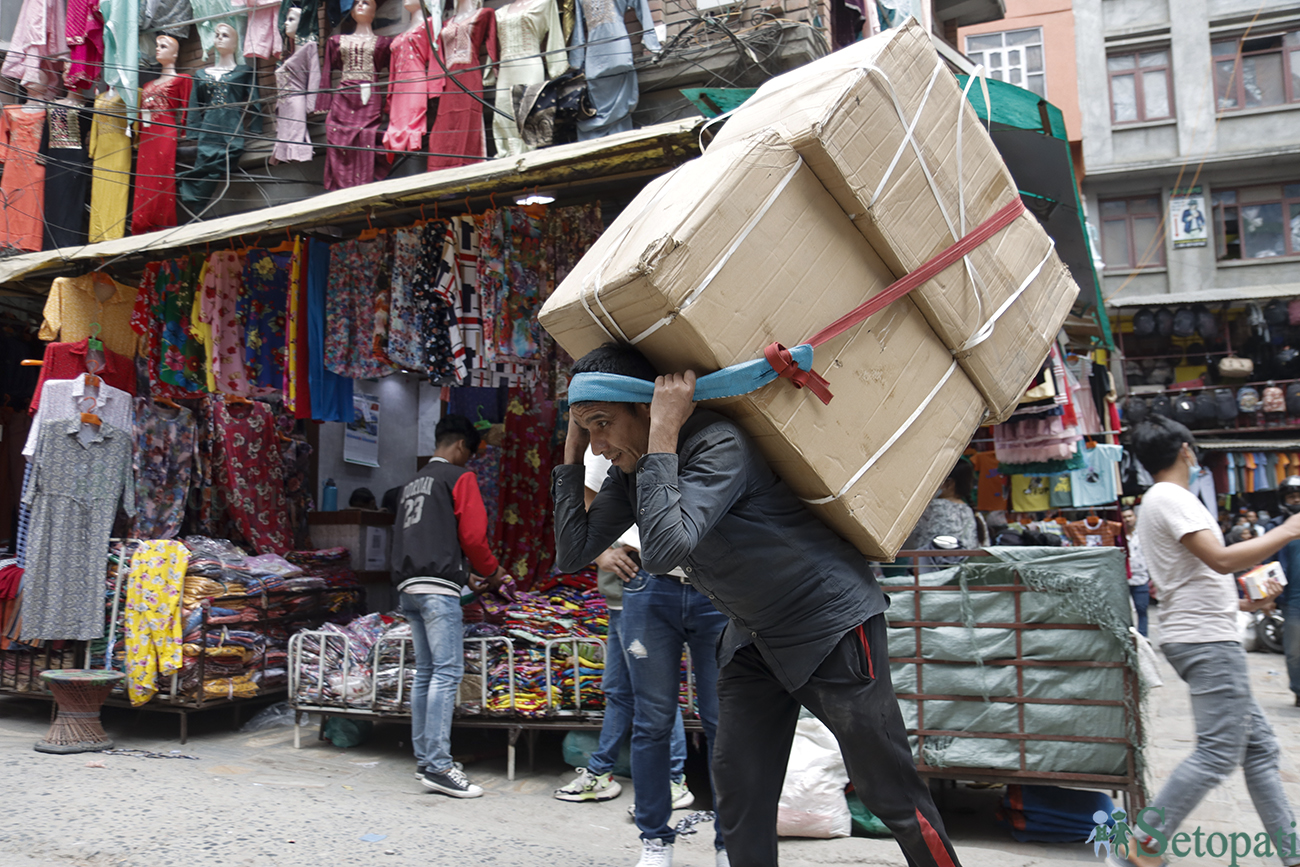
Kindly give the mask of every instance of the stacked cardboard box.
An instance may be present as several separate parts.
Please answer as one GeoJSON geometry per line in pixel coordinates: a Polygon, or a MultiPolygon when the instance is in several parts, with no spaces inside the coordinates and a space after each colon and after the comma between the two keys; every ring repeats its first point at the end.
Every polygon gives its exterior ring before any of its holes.
{"type": "MultiPolygon", "coordinates": [[[[609,340],[635,343],[661,370],[693,369],[701,374],[756,358],[773,341],[794,347],[954,241],[935,196],[927,206],[913,178],[922,174],[919,161],[897,160],[897,181],[866,210],[850,201],[837,162],[815,158],[817,136],[800,133],[827,126],[779,111],[777,93],[789,89],[801,107],[813,107],[821,89],[793,85],[820,77],[836,93],[864,60],[840,54],[774,81],[755,95],[755,113],[784,117],[784,124],[742,120],[743,131],[711,146],[704,156],[649,184],[617,219],[545,304],[540,321],[564,348],[577,357],[609,340]]],[[[990,408],[1002,413],[990,394],[1011,394],[1011,407],[1040,364],[1074,294],[1069,278],[1031,217],[1024,216],[981,249],[976,271],[987,293],[972,302],[957,295],[969,291],[961,264],[816,349],[816,367],[837,397],[828,405],[783,381],[716,406],[745,427],[777,471],[820,517],[871,558],[891,559],[990,408]],[[1045,257],[1048,263],[993,327],[993,336],[969,350],[951,351],[962,344],[1045,257]],[[1026,339],[1029,332],[1046,334],[1039,347],[1026,339]],[[1002,342],[1014,330],[1020,347],[1002,342]],[[1032,364],[1015,353],[1038,353],[1032,364]]],[[[1016,193],[987,135],[971,117],[963,143],[983,192],[966,203],[972,227],[1016,193]]],[[[886,51],[912,31],[908,29],[866,41],[894,81],[921,76],[920,89],[961,100],[955,79],[946,71],[930,76],[938,55],[926,42],[919,72],[916,53],[886,51]]],[[[860,150],[870,159],[904,133],[904,122],[857,97],[817,116],[846,117],[857,126],[850,143],[877,136],[860,150]]],[[[948,115],[912,132],[917,144],[950,134],[956,118],[948,115]]],[[[958,180],[945,157],[941,175],[947,185],[958,180]]],[[[856,175],[864,184],[879,167],[866,166],[856,175]]],[[[747,118],[748,103],[727,124],[747,118]]]]}

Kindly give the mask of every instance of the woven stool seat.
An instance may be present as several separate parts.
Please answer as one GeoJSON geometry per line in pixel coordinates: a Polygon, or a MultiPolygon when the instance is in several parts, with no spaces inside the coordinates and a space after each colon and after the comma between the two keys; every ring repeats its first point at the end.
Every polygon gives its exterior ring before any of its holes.
{"type": "Polygon", "coordinates": [[[100,718],[101,707],[115,686],[125,675],[119,672],[100,670],[67,669],[45,671],[40,674],[57,702],[57,715],[44,739],[36,743],[35,751],[63,754],[96,751],[112,748],[114,744],[104,731],[100,718]]]}

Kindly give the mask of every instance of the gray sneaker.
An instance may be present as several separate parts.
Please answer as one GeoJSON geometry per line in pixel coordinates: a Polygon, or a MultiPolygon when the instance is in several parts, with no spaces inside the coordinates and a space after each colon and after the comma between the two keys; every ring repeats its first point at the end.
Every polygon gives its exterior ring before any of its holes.
{"type": "Polygon", "coordinates": [[[554,797],[560,800],[573,802],[610,800],[621,794],[621,785],[612,779],[611,773],[594,774],[585,768],[578,768],[576,778],[554,792],[554,797]]]}
{"type": "Polygon", "coordinates": [[[476,798],[482,796],[483,790],[470,782],[462,770],[454,766],[441,773],[427,770],[421,779],[422,784],[430,790],[458,798],[476,798]]]}

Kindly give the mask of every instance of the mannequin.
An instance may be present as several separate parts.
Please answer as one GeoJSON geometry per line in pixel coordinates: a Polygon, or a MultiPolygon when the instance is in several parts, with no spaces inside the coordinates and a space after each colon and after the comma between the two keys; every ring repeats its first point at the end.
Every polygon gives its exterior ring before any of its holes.
{"type": "Polygon", "coordinates": [[[286,36],[286,20],[291,10],[295,8],[299,9],[299,19],[296,29],[296,40],[299,44],[310,41],[315,42],[319,41],[319,0],[282,0],[278,16],[278,27],[282,36],[286,36]]]}
{"type": "Polygon", "coordinates": [[[80,93],[74,90],[46,106],[46,121],[41,153],[46,165],[44,218],[45,222],[44,249],[81,246],[87,241],[87,203],[90,177],[87,138],[91,117],[85,110],[85,103],[80,93]]]}
{"type": "Polygon", "coordinates": [[[42,72],[32,81],[26,84],[26,101],[21,105],[6,105],[0,117],[0,157],[5,169],[0,180],[0,201],[7,203],[0,211],[0,249],[11,248],[28,251],[41,250],[44,231],[44,193],[45,167],[38,158],[46,117],[45,105],[48,98],[48,74],[42,72]]]}
{"type": "Polygon", "coordinates": [[[486,77],[482,71],[485,56],[494,65],[499,56],[495,12],[481,7],[481,0],[458,0],[455,15],[444,27],[439,36],[439,49],[453,81],[443,77],[433,81],[434,93],[440,94],[437,114],[430,134],[428,166],[430,170],[475,163],[485,158],[483,104],[474,97],[482,95],[486,78],[491,79],[492,69],[486,77]]]}
{"type": "Polygon", "coordinates": [[[125,103],[112,88],[108,88],[95,99],[87,152],[93,162],[88,237],[89,242],[118,239],[125,234],[127,223],[127,207],[130,184],[132,149],[125,103]]]}
{"type": "Polygon", "coordinates": [[[493,133],[498,157],[520,154],[532,149],[521,139],[517,121],[509,119],[515,116],[513,86],[539,84],[564,72],[568,64],[558,6],[554,0],[515,0],[496,12],[501,59],[497,82],[495,104],[498,111],[493,117],[493,133]],[[545,62],[538,55],[545,50],[545,62]]]}
{"type": "MultiPolygon", "coordinates": [[[[432,59],[433,46],[441,27],[440,16],[435,15],[433,22],[426,19],[423,0],[404,0],[404,7],[412,18],[408,29],[393,39],[390,78],[389,124],[382,142],[386,149],[401,151],[416,151],[422,149],[424,136],[427,131],[427,112],[432,82],[439,67],[432,59]]],[[[388,158],[391,163],[395,155],[389,152],[388,158]]]]}
{"type": "Polygon", "coordinates": [[[256,107],[257,91],[254,71],[247,65],[236,62],[235,54],[239,44],[237,30],[224,21],[215,27],[214,43],[217,59],[212,65],[197,72],[194,79],[188,111],[188,135],[197,141],[198,149],[193,168],[177,175],[179,203],[192,219],[201,217],[219,183],[227,180],[236,169],[245,145],[243,134],[246,120],[251,133],[261,133],[261,117],[256,107]]]}
{"type": "Polygon", "coordinates": [[[175,166],[177,142],[185,122],[184,111],[191,97],[192,80],[189,76],[176,74],[176,64],[179,53],[179,41],[173,36],[158,34],[155,39],[156,57],[162,68],[159,77],[145,85],[141,92],[140,119],[137,129],[139,143],[135,199],[131,225],[132,233],[137,234],[177,225],[175,166]]]}
{"type": "Polygon", "coordinates": [[[320,77],[320,65],[317,42],[312,38],[298,38],[302,22],[303,8],[298,6],[288,7],[283,26],[284,44],[289,56],[276,68],[276,82],[279,95],[276,104],[277,117],[276,140],[271,159],[272,163],[310,161],[314,155],[306,124],[307,114],[317,109],[317,87],[320,77]]]}
{"type": "Polygon", "coordinates": [[[386,175],[388,162],[376,160],[380,137],[380,121],[384,100],[377,91],[379,75],[388,68],[391,38],[375,35],[372,26],[377,7],[376,0],[356,0],[351,10],[352,32],[332,35],[326,43],[326,61],[321,76],[317,108],[329,111],[326,122],[327,153],[324,174],[325,190],[334,190],[370,182],[386,175]],[[342,71],[337,91],[331,91],[333,69],[342,71]]]}
{"type": "Polygon", "coordinates": [[[580,119],[578,123],[578,140],[590,140],[632,129],[631,113],[638,101],[637,77],[633,65],[632,49],[624,19],[627,9],[634,9],[643,30],[642,43],[650,52],[658,52],[661,48],[647,0],[576,0],[577,20],[570,44],[569,65],[584,69],[590,99],[597,112],[594,117],[580,119]]]}
{"type": "Polygon", "coordinates": [[[219,26],[224,25],[234,28],[236,35],[236,51],[243,42],[248,15],[242,9],[238,12],[234,11],[243,5],[241,0],[190,0],[193,16],[198,19],[208,19],[199,21],[195,25],[204,54],[204,59],[219,58],[221,53],[216,47],[216,33],[219,26]],[[222,17],[209,17],[223,14],[230,13],[222,17]]]}

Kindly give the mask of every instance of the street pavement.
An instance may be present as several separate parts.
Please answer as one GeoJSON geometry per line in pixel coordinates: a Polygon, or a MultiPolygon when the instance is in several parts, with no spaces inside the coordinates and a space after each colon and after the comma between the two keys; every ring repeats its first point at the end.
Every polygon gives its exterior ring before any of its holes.
{"type": "MultiPolygon", "coordinates": [[[[0,867],[331,867],[335,865],[499,865],[503,867],[633,867],[640,845],[625,810],[633,799],[629,783],[621,797],[605,803],[572,804],[553,800],[550,792],[573,773],[561,761],[558,737],[539,739],[535,767],[529,771],[521,738],[518,779],[507,781],[502,731],[457,731],[453,746],[473,780],[487,791],[482,799],[461,801],[426,792],[415,778],[404,726],[380,725],[366,745],[346,750],[315,739],[315,728],[304,730],[303,749],[295,749],[288,725],[245,734],[233,729],[229,713],[218,710],[192,719],[190,742],[180,746],[174,716],[106,708],[105,726],[121,747],[197,756],[197,760],[87,754],[54,757],[31,750],[48,725],[49,703],[0,696],[0,779],[5,783],[0,835],[0,867]]],[[[940,805],[963,864],[969,867],[1038,867],[1042,865],[1099,863],[1089,844],[1017,844],[993,819],[1000,790],[973,790],[963,784],[943,791],[940,805]]],[[[1300,708],[1294,708],[1281,655],[1250,653],[1252,688],[1282,741],[1284,778],[1292,803],[1300,802],[1300,780],[1294,759],[1300,740],[1300,708]]],[[[1148,727],[1148,755],[1158,784],[1193,746],[1186,688],[1163,662],[1167,687],[1155,690],[1148,727]]],[[[782,866],[906,864],[892,840],[848,838],[835,840],[783,840],[782,866]]],[[[1257,833],[1262,830],[1239,772],[1204,801],[1187,822],[1206,831],[1257,833]]],[[[713,867],[712,826],[701,825],[702,833],[679,839],[674,862],[679,867],[713,867]]],[[[1191,857],[1175,864],[1227,864],[1229,860],[1191,857]]],[[[1278,864],[1277,859],[1239,859],[1240,865],[1278,864]]]]}

